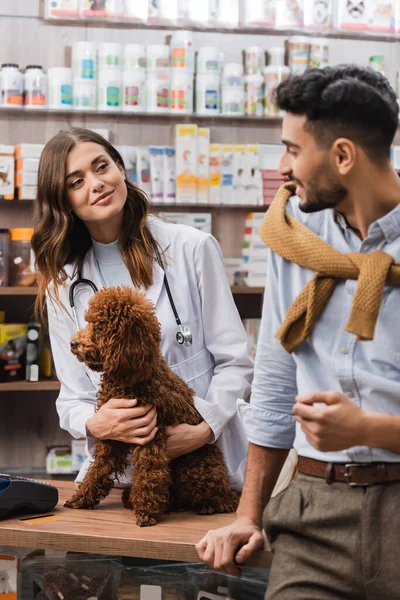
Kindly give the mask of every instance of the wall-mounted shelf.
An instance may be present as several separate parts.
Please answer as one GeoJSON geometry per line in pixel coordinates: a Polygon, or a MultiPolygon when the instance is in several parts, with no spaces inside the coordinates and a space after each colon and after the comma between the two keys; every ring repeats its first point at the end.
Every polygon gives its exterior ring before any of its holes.
{"type": "Polygon", "coordinates": [[[22,392],[53,391],[57,391],[60,389],[60,385],[59,381],[47,380],[36,382],[32,382],[20,381],[4,383],[0,383],[0,392],[18,392],[16,391],[22,392]]]}
{"type": "Polygon", "coordinates": [[[115,28],[119,28],[159,30],[173,31],[182,29],[196,32],[209,33],[238,34],[243,35],[284,36],[301,35],[315,37],[321,37],[367,41],[386,41],[391,42],[400,40],[400,34],[393,32],[386,33],[382,32],[345,30],[340,29],[322,30],[308,30],[304,28],[281,29],[272,27],[263,27],[259,26],[251,27],[240,26],[230,28],[217,25],[203,26],[191,24],[151,23],[139,23],[114,20],[108,20],[104,18],[89,17],[84,19],[77,18],[61,19],[44,19],[44,22],[53,25],[89,26],[115,28]]]}
{"type": "MultiPolygon", "coordinates": [[[[150,209],[158,212],[167,211],[178,211],[182,209],[193,209],[201,211],[233,210],[240,211],[240,210],[252,212],[264,212],[268,209],[269,205],[255,205],[233,204],[193,204],[151,203],[150,209]]],[[[0,208],[12,208],[33,206],[33,200],[18,199],[8,200],[0,200],[0,208]]]]}
{"type": "MultiPolygon", "coordinates": [[[[37,287],[16,287],[0,287],[0,296],[35,296],[37,292],[37,287]]],[[[263,294],[264,288],[260,287],[238,286],[231,286],[231,290],[233,294],[263,294]]]]}
{"type": "Polygon", "coordinates": [[[91,118],[106,117],[120,118],[125,120],[136,119],[151,121],[157,120],[168,121],[172,123],[180,123],[193,122],[208,123],[210,126],[221,123],[230,124],[239,122],[244,123],[268,124],[271,123],[280,124],[282,120],[280,117],[236,116],[227,116],[221,115],[212,117],[194,114],[157,113],[141,112],[127,112],[115,110],[104,111],[92,110],[69,110],[26,108],[22,106],[8,107],[0,106],[0,119],[2,115],[9,117],[14,115],[19,117],[23,116],[35,118],[54,116],[64,116],[69,119],[72,116],[91,118]]]}

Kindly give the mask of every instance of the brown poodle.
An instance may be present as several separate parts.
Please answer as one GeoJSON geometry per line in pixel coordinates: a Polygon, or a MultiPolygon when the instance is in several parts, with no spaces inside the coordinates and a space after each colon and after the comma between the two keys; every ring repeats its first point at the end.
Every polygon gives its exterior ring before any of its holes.
{"type": "Polygon", "coordinates": [[[196,425],[203,421],[193,402],[194,391],[170,369],[160,351],[161,330],[153,305],[142,292],[124,286],[102,289],[92,297],[85,315],[88,325],[71,340],[71,350],[77,357],[94,371],[103,372],[97,399],[97,409],[112,398],[137,398],[137,405],[151,405],[156,408],[158,430],[154,439],[145,446],[138,446],[112,440],[97,440],[93,462],[74,496],[64,506],[71,508],[92,508],[108,495],[114,484],[114,477],[121,477],[130,462],[134,467],[132,486],[123,491],[123,505],[134,510],[137,524],[141,526],[155,525],[163,514],[172,509],[189,509],[201,514],[232,512],[237,509],[238,495],[230,489],[228,473],[221,450],[214,444],[208,444],[191,453],[170,461],[166,449],[166,427],[184,423],[196,425]]]}

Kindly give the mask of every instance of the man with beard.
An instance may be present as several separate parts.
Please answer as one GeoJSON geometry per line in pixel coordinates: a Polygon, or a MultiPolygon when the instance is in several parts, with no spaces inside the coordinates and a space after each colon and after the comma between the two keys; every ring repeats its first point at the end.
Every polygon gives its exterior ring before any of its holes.
{"type": "Polygon", "coordinates": [[[209,532],[197,545],[199,557],[214,568],[237,575],[240,567],[262,543],[262,521],[275,554],[267,594],[268,600],[398,599],[400,583],[397,555],[400,531],[400,334],[400,180],[390,163],[390,149],[398,124],[399,109],[394,92],[383,75],[357,66],[346,65],[318,70],[314,69],[281,83],[277,92],[277,104],[285,111],[282,138],[285,148],[279,169],[292,180],[280,189],[266,216],[260,233],[269,247],[268,271],[251,402],[240,407],[250,443],[245,485],[235,521],[227,527],[209,532]],[[291,447],[299,453],[298,472],[289,487],[270,500],[270,496],[291,447]]]}

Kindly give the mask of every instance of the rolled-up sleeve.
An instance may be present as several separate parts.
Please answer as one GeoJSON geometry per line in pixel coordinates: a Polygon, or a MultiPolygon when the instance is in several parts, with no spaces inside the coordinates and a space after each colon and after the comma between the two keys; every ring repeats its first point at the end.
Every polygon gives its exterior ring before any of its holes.
{"type": "Polygon", "coordinates": [[[256,356],[254,377],[250,403],[238,401],[238,407],[249,441],[260,446],[276,448],[292,448],[295,435],[295,421],[292,411],[297,393],[296,372],[296,365],[294,359],[282,346],[280,342],[275,336],[283,320],[282,310],[280,304],[278,278],[278,261],[284,260],[269,251],[268,258],[267,280],[256,356]]]}

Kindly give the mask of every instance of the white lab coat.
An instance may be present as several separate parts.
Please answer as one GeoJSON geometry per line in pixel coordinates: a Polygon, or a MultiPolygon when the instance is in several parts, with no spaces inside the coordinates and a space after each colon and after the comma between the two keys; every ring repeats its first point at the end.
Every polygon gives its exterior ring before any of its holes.
{"type": "MultiPolygon", "coordinates": [[[[154,303],[162,331],[161,350],[168,365],[196,391],[195,406],[213,432],[212,439],[216,440],[225,457],[233,488],[239,492],[243,485],[248,443],[237,409],[237,400],[249,398],[253,372],[253,362],[250,356],[246,335],[231,294],[219,245],[213,237],[190,227],[168,223],[150,215],[149,226],[153,235],[165,252],[169,286],[182,323],[190,327],[193,337],[192,346],[180,346],[175,339],[177,327],[163,281],[163,271],[155,260],[153,269],[154,283],[146,292],[148,298],[154,303]]],[[[65,269],[69,277],[60,290],[60,299],[68,313],[48,300],[49,330],[54,361],[61,388],[56,404],[61,426],[76,438],[86,437],[86,421],[94,412],[100,376],[78,361],[70,351],[69,342],[76,329],[72,319],[68,296],[73,268],[69,264],[65,269]]],[[[85,327],[84,312],[93,293],[89,286],[79,286],[74,296],[79,325],[85,327]]],[[[82,277],[94,282],[98,288],[103,287],[91,249],[83,262],[82,277]]],[[[90,457],[96,440],[88,436],[87,447],[90,457]]],[[[88,458],[76,480],[81,482],[89,464],[88,458]]]]}

